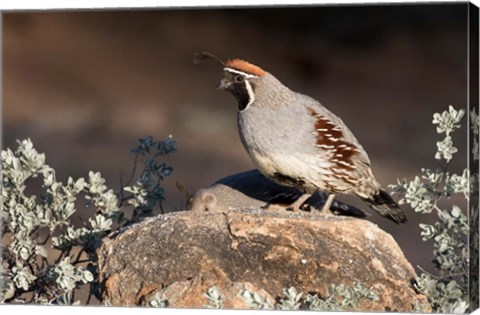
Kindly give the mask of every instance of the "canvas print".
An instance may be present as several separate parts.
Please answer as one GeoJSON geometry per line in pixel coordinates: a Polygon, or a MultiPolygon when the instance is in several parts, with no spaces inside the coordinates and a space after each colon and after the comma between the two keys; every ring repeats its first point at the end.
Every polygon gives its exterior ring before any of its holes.
{"type": "Polygon", "coordinates": [[[479,153],[478,8],[469,2],[419,4],[319,5],[213,7],[104,10],[11,11],[2,13],[2,110],[3,118],[0,301],[9,304],[69,305],[286,310],[443,313],[469,313],[478,308],[478,161],[479,153]]]}

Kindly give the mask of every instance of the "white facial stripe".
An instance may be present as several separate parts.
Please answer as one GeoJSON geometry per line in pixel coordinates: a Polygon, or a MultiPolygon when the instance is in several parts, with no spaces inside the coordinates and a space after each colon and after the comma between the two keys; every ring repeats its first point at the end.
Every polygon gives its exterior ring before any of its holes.
{"type": "Polygon", "coordinates": [[[249,81],[248,80],[244,80],[245,84],[249,97],[249,101],[245,108],[243,110],[249,109],[248,108],[255,100],[255,96],[251,85],[249,81]]]}
{"type": "Polygon", "coordinates": [[[257,78],[259,77],[248,73],[247,73],[234,69],[226,67],[225,66],[224,70],[227,71],[237,74],[239,74],[245,76],[247,78],[257,78]]]}

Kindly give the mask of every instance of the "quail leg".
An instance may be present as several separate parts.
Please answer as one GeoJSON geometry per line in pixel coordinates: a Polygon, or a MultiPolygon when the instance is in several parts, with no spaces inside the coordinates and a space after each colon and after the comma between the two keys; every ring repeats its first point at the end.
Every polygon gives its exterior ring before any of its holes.
{"type": "Polygon", "coordinates": [[[335,194],[329,194],[329,195],[324,205],[321,210],[322,213],[329,214],[333,214],[330,209],[332,203],[335,197],[335,194]]]}
{"type": "Polygon", "coordinates": [[[305,193],[304,194],[300,196],[297,200],[288,207],[287,210],[290,210],[294,212],[299,211],[300,211],[303,205],[306,201],[311,195],[312,194],[305,193]]]}

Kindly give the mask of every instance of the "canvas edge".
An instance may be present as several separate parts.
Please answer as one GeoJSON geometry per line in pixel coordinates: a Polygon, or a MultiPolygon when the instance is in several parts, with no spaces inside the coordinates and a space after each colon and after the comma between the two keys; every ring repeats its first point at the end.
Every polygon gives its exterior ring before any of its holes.
{"type": "Polygon", "coordinates": [[[469,203],[469,249],[470,253],[469,274],[469,306],[468,311],[471,313],[479,308],[479,251],[478,246],[479,228],[479,191],[478,187],[479,171],[479,160],[473,155],[474,142],[478,143],[478,125],[472,126],[471,116],[472,112],[479,113],[479,8],[474,4],[470,2],[468,5],[468,92],[468,125],[469,135],[468,146],[469,150],[468,159],[469,170],[471,175],[469,203]],[[477,128],[477,132],[473,131],[477,128]]]}

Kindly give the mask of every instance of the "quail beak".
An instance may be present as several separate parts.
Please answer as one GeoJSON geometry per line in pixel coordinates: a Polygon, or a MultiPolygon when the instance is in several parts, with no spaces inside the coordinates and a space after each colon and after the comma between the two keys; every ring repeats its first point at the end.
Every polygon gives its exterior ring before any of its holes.
{"type": "Polygon", "coordinates": [[[217,86],[217,90],[224,90],[228,89],[228,88],[231,84],[228,80],[224,79],[223,78],[217,86]]]}

